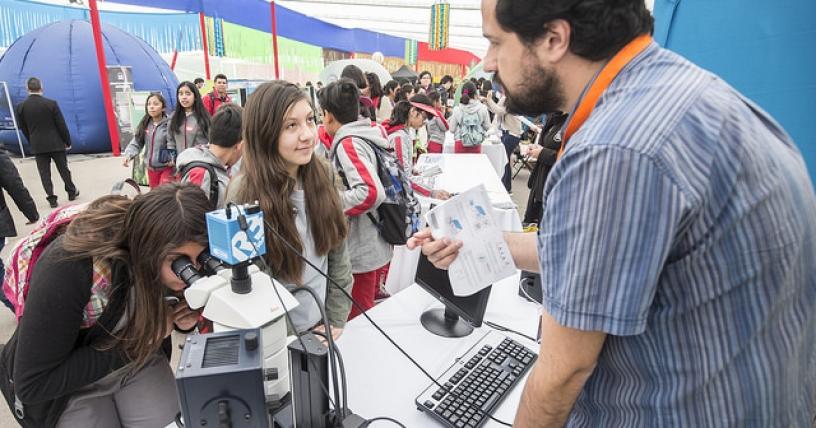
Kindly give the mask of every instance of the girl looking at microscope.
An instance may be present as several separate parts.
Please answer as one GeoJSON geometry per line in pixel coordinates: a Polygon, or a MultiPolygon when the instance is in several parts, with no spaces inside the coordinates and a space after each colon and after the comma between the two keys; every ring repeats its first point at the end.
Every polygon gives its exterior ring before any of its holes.
{"type": "Polygon", "coordinates": [[[132,200],[122,196],[105,196],[94,201],[71,221],[64,232],[46,246],[32,270],[24,313],[14,334],[0,354],[0,388],[18,422],[25,427],[160,427],[171,423],[179,411],[174,376],[168,362],[171,330],[192,330],[200,314],[189,309],[180,296],[186,284],[172,272],[171,263],[182,255],[194,260],[207,246],[206,214],[210,206],[207,196],[197,187],[170,183],[132,200]],[[174,296],[175,305],[168,304],[167,296],[174,296]]]}

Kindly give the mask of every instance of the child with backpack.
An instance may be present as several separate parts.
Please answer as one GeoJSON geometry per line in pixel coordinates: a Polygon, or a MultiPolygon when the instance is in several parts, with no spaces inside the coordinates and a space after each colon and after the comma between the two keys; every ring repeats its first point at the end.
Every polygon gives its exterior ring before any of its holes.
{"type": "MultiPolygon", "coordinates": [[[[308,96],[291,83],[275,80],[258,86],[244,109],[245,154],[243,171],[230,182],[228,201],[239,203],[258,201],[267,221],[265,258],[276,280],[291,288],[305,287],[314,291],[324,305],[332,336],[336,339],[341,334],[349,314],[351,303],[345,295],[287,247],[286,242],[299,249],[302,256],[325,272],[348,292],[352,292],[353,279],[346,241],[348,227],[335,181],[335,172],[325,158],[314,153],[316,129],[314,119],[315,113],[308,96]]],[[[310,294],[301,292],[293,294],[300,304],[289,312],[296,332],[324,329],[319,308],[310,294]]]]}
{"type": "Polygon", "coordinates": [[[105,196],[85,206],[69,206],[58,209],[34,232],[15,246],[6,270],[4,289],[21,317],[15,332],[0,352],[0,388],[19,424],[25,427],[119,427],[163,427],[172,422],[179,411],[174,376],[169,364],[170,334],[173,328],[186,332],[196,325],[199,314],[188,307],[183,298],[185,283],[172,272],[171,263],[182,255],[194,260],[208,245],[205,213],[211,208],[206,197],[194,186],[170,183],[132,200],[122,196],[105,196]],[[9,297],[10,281],[21,287],[9,297]],[[50,234],[36,234],[44,228],[50,234]]]}
{"type": "Polygon", "coordinates": [[[175,163],[176,155],[191,147],[207,144],[211,119],[209,114],[204,107],[201,96],[196,86],[187,80],[177,86],[177,101],[175,110],[169,119],[169,125],[167,141],[168,156],[172,158],[173,163],[175,163]]]}
{"type": "Polygon", "coordinates": [[[166,102],[161,93],[156,92],[149,95],[145,104],[145,115],[137,127],[134,137],[124,151],[122,165],[128,168],[129,162],[137,157],[146,144],[147,146],[145,158],[148,182],[151,189],[156,187],[162,182],[170,180],[172,175],[172,159],[167,157],[167,135],[166,102]]]}
{"type": "MultiPolygon", "coordinates": [[[[414,176],[413,169],[413,139],[411,135],[411,130],[415,131],[421,128],[429,117],[435,117],[436,112],[431,105],[430,99],[425,94],[417,94],[409,101],[399,101],[393,110],[391,118],[382,123],[388,134],[389,145],[394,152],[396,159],[407,178],[414,176]]],[[[436,199],[445,200],[450,198],[450,194],[443,190],[428,190],[420,184],[412,180],[411,184],[414,192],[420,195],[436,199]]]]}
{"type": "MultiPolygon", "coordinates": [[[[384,217],[380,208],[389,196],[394,199],[394,185],[383,180],[391,181],[379,168],[390,160],[383,157],[389,146],[379,127],[372,127],[369,119],[359,119],[360,92],[353,81],[343,78],[326,86],[318,93],[319,103],[324,112],[324,128],[333,139],[330,158],[343,182],[342,203],[349,222],[348,246],[354,282],[352,293],[355,300],[366,310],[374,306],[374,302],[380,283],[384,283],[384,276],[392,256],[392,246],[382,234],[384,217]]],[[[353,307],[349,319],[356,317],[360,312],[353,307]]],[[[394,170],[399,170],[392,156],[390,162],[394,170]]],[[[410,192],[410,184],[407,184],[402,190],[410,192]]]]}
{"type": "Polygon", "coordinates": [[[487,107],[478,101],[478,93],[475,84],[469,81],[463,84],[462,94],[460,100],[460,104],[454,110],[449,121],[450,127],[450,131],[454,133],[455,143],[454,153],[481,153],[481,145],[486,137],[491,125],[489,113],[487,107]]]}
{"type": "Polygon", "coordinates": [[[226,191],[230,178],[230,169],[241,159],[242,153],[242,108],[234,104],[223,104],[217,111],[212,120],[209,145],[192,147],[179,154],[177,161],[178,175],[181,182],[197,185],[207,194],[214,208],[223,208],[225,204],[226,191]]]}

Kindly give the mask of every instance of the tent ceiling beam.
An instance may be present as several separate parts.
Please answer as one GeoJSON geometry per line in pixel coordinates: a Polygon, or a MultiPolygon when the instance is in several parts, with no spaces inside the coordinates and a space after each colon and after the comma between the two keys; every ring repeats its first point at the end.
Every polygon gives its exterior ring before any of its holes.
{"type": "MultiPolygon", "coordinates": [[[[406,35],[410,35],[409,38],[421,41],[426,41],[428,35],[427,32],[418,31],[402,30],[378,29],[377,32],[381,32],[393,35],[397,35],[399,37],[403,37],[406,35]]],[[[481,40],[485,41],[486,46],[486,41],[481,34],[477,35],[471,34],[461,34],[451,33],[450,38],[465,38],[481,40]]]]}
{"type": "MultiPolygon", "coordinates": [[[[425,1],[417,1],[405,2],[401,1],[363,0],[285,0],[282,4],[289,3],[316,4],[325,4],[357,6],[398,8],[409,9],[428,9],[434,3],[425,1]]],[[[480,11],[480,4],[478,2],[467,4],[451,4],[451,10],[457,10],[480,11]]]]}
{"type": "MultiPolygon", "coordinates": [[[[402,24],[419,25],[430,25],[429,20],[418,19],[400,18],[378,17],[375,22],[402,24]]],[[[349,20],[359,21],[362,18],[358,15],[321,14],[314,14],[313,17],[320,19],[349,20]]],[[[481,32],[482,24],[466,23],[458,23],[450,22],[450,28],[466,28],[479,29],[481,32]]]]}

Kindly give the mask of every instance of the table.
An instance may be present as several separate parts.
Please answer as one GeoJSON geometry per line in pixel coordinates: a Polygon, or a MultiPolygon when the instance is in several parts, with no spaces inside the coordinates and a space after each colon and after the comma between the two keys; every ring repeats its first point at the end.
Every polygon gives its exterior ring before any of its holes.
{"type": "MultiPolygon", "coordinates": [[[[432,382],[391,345],[364,317],[360,316],[348,323],[338,342],[346,368],[350,410],[363,417],[388,416],[397,419],[408,428],[440,426],[429,416],[416,409],[415,397],[432,382]]],[[[465,338],[454,339],[439,337],[425,330],[419,322],[420,314],[430,307],[442,307],[441,303],[414,284],[368,311],[369,316],[424,368],[435,377],[440,376],[453,362],[455,357],[462,355],[489,329],[484,325],[465,338]]],[[[540,305],[528,302],[517,295],[519,275],[515,275],[494,284],[484,318],[535,338],[540,314],[540,305]]],[[[507,396],[493,416],[505,422],[512,422],[522,393],[525,377],[507,396]]],[[[521,337],[506,332],[510,337],[538,352],[538,345],[521,337]]],[[[502,426],[490,419],[484,426],[489,427],[502,426]]]]}
{"type": "MultiPolygon", "coordinates": [[[[493,205],[493,215],[500,228],[505,231],[518,232],[522,231],[522,224],[515,204],[507,193],[498,177],[488,172],[491,167],[485,154],[422,154],[417,164],[423,163],[423,157],[439,159],[439,165],[444,172],[437,177],[435,188],[442,189],[455,193],[464,191],[478,184],[483,184],[493,205]]],[[[413,284],[419,256],[419,250],[412,251],[403,246],[396,246],[394,250],[391,264],[385,286],[389,293],[393,294],[413,284]]],[[[418,195],[423,215],[429,208],[433,200],[418,195]]]]}
{"type": "MultiPolygon", "coordinates": [[[[504,145],[500,142],[496,143],[493,139],[487,139],[481,144],[482,153],[487,156],[498,177],[500,178],[504,175],[505,167],[509,162],[504,145]]],[[[448,154],[454,154],[455,142],[452,133],[448,132],[446,135],[446,140],[443,146],[443,153],[448,154]]]]}
{"type": "MultiPolygon", "coordinates": [[[[500,181],[500,177],[489,173],[492,167],[487,155],[483,154],[425,154],[420,157],[435,158],[440,158],[440,166],[443,172],[437,177],[435,188],[446,190],[453,193],[463,192],[479,184],[484,185],[493,206],[507,209],[511,208],[515,210],[515,204],[500,181]]],[[[519,231],[521,225],[519,221],[519,231]]],[[[418,163],[422,162],[421,158],[418,163]]]]}

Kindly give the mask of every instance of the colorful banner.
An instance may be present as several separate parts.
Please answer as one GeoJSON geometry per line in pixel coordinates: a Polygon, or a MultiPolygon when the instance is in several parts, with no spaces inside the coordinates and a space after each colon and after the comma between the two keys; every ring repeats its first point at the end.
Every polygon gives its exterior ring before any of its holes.
{"type": "MultiPolygon", "coordinates": [[[[274,64],[271,37],[271,33],[252,29],[223,21],[223,38],[225,51],[229,58],[241,59],[257,63],[268,64],[274,64]]],[[[315,78],[324,67],[323,48],[299,42],[283,37],[278,37],[278,42],[281,77],[291,81],[304,81],[315,78]]]]}
{"type": "Polygon", "coordinates": [[[450,11],[450,3],[437,3],[431,6],[430,32],[429,37],[430,50],[439,50],[447,48],[449,37],[450,11]]]}
{"type": "Polygon", "coordinates": [[[207,18],[207,22],[208,34],[207,33],[208,41],[208,49],[211,56],[216,56],[221,57],[225,56],[224,33],[223,27],[224,21],[220,18],[207,18]]]}
{"type": "Polygon", "coordinates": [[[405,44],[405,63],[409,65],[416,64],[418,57],[418,43],[416,40],[406,39],[405,44]]]}
{"type": "MultiPolygon", "coordinates": [[[[100,12],[100,18],[103,24],[111,24],[144,40],[160,53],[169,53],[176,49],[180,51],[192,51],[201,49],[199,24],[197,15],[186,13],[155,14],[112,12],[100,12]]],[[[83,9],[18,0],[0,0],[0,47],[8,47],[17,39],[33,30],[54,22],[73,19],[89,20],[87,10],[83,9]]]]}

